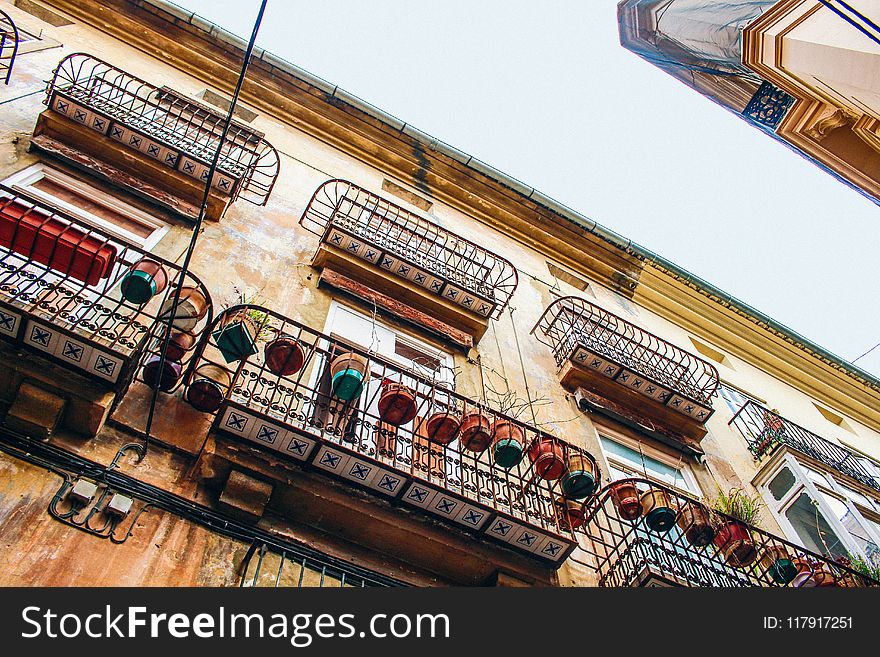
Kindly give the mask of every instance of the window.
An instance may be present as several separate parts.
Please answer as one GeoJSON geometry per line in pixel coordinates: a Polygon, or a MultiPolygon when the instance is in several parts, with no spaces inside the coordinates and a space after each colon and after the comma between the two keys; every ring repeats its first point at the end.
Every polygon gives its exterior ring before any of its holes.
{"type": "Polygon", "coordinates": [[[763,403],[758,399],[731,385],[723,382],[719,387],[719,393],[729,409],[734,416],[749,400],[759,405],[763,403]]]}
{"type": "Polygon", "coordinates": [[[115,237],[129,242],[145,250],[154,247],[168,231],[167,224],[132,206],[74,177],[39,162],[7,178],[3,183],[15,190],[29,195],[70,214],[84,222],[115,237]]]}
{"type": "Polygon", "coordinates": [[[765,499],[789,538],[816,552],[836,556],[859,555],[876,565],[880,565],[880,502],[839,482],[834,476],[799,462],[793,455],[787,454],[783,463],[764,487],[765,499]]]}
{"type": "Polygon", "coordinates": [[[635,441],[626,440],[626,444],[620,440],[601,435],[600,442],[604,453],[607,458],[612,480],[634,477],[643,478],[699,496],[700,492],[692,473],[687,465],[660,451],[635,441]]]}

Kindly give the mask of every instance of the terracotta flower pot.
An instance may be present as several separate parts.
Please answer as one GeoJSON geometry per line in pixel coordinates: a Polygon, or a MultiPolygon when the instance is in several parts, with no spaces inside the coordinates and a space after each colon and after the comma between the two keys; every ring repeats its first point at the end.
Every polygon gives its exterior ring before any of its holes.
{"type": "Polygon", "coordinates": [[[159,387],[159,389],[166,392],[171,390],[180,379],[182,372],[182,365],[179,363],[166,358],[160,371],[160,355],[153,355],[148,358],[143,367],[142,376],[145,383],[152,388],[159,387]]]}
{"type": "Polygon", "coordinates": [[[677,524],[684,534],[685,538],[690,545],[699,548],[705,547],[712,543],[715,535],[715,532],[712,526],[709,512],[701,506],[689,502],[681,511],[677,520],[677,524]]]}
{"type": "Polygon", "coordinates": [[[241,314],[224,326],[215,330],[212,334],[215,343],[227,363],[230,363],[245,359],[257,353],[256,340],[258,328],[254,319],[246,314],[241,314]]]}
{"type": "Polygon", "coordinates": [[[798,574],[798,570],[794,562],[788,553],[787,549],[781,545],[775,545],[765,548],[760,555],[759,564],[761,571],[768,575],[776,584],[782,585],[786,585],[793,581],[798,574]]]}
{"type": "Polygon", "coordinates": [[[336,357],[331,363],[331,386],[334,394],[344,401],[352,401],[360,396],[364,388],[368,365],[367,359],[353,352],[346,352],[336,357]]]}
{"type": "Polygon", "coordinates": [[[199,411],[211,413],[216,411],[220,408],[231,385],[232,379],[232,374],[221,366],[210,363],[206,363],[199,366],[195,371],[193,380],[186,392],[185,400],[199,411]]]}
{"type": "Polygon", "coordinates": [[[505,419],[499,419],[492,424],[492,437],[493,457],[496,464],[506,470],[519,464],[523,457],[525,439],[522,429],[514,423],[505,419]]]}
{"type": "MultiPolygon", "coordinates": [[[[179,302],[174,316],[173,327],[181,331],[192,331],[206,315],[208,310],[208,302],[206,297],[198,288],[191,286],[183,286],[180,291],[179,302]]],[[[174,298],[170,295],[162,304],[158,317],[165,322],[169,319],[174,298]]]]}
{"type": "Polygon", "coordinates": [[[586,512],[583,503],[576,500],[567,499],[563,497],[557,499],[557,505],[560,511],[564,513],[564,519],[567,523],[569,528],[573,530],[583,526],[586,520],[586,512]]]}
{"type": "Polygon", "coordinates": [[[458,435],[461,421],[457,415],[447,412],[440,411],[432,414],[425,422],[425,433],[429,440],[440,445],[447,445],[453,442],[458,435]]]}
{"type": "Polygon", "coordinates": [[[387,381],[382,383],[382,390],[378,402],[378,412],[382,421],[393,426],[400,426],[412,421],[417,413],[417,401],[415,392],[406,385],[387,381]]]}
{"type": "Polygon", "coordinates": [[[612,501],[619,516],[624,519],[632,521],[640,517],[642,508],[637,487],[631,482],[621,482],[612,486],[609,492],[612,501]]]}
{"type": "Polygon", "coordinates": [[[668,532],[675,524],[677,514],[666,491],[659,489],[653,488],[644,492],[639,499],[645,524],[649,529],[658,533],[668,532]]]}
{"type": "MultiPolygon", "coordinates": [[[[166,354],[167,358],[174,361],[182,361],[186,355],[196,343],[196,337],[190,333],[178,331],[172,331],[170,336],[166,354]]],[[[159,344],[161,345],[161,339],[159,344]]]]}
{"type": "Polygon", "coordinates": [[[490,444],[492,440],[491,427],[488,417],[478,410],[465,413],[462,417],[461,423],[459,429],[459,442],[463,448],[473,452],[480,453],[484,451],[490,444]]]}
{"type": "Polygon", "coordinates": [[[595,491],[596,482],[594,462],[581,453],[573,450],[569,450],[566,473],[562,477],[561,486],[563,493],[567,499],[582,500],[592,495],[595,491]]]}
{"type": "Polygon", "coordinates": [[[535,469],[536,473],[542,478],[553,481],[559,479],[565,472],[567,468],[566,451],[561,441],[547,436],[543,436],[534,440],[529,447],[528,456],[535,469]]]}
{"type": "Polygon", "coordinates": [[[736,567],[741,567],[749,565],[757,559],[758,554],[753,542],[747,525],[738,521],[726,521],[718,528],[713,543],[722,555],[728,565],[736,567]]]}
{"type": "Polygon", "coordinates": [[[296,339],[287,335],[281,335],[265,345],[264,350],[264,359],[267,367],[272,373],[283,376],[289,376],[297,373],[303,367],[305,356],[302,348],[296,339]]]}
{"type": "Polygon", "coordinates": [[[832,572],[821,563],[809,561],[803,558],[794,558],[793,563],[797,573],[790,584],[794,587],[802,587],[806,588],[817,587],[837,586],[837,582],[832,572]]]}
{"type": "Polygon", "coordinates": [[[167,287],[169,280],[167,272],[162,264],[149,258],[143,258],[136,263],[131,268],[122,278],[120,284],[120,291],[124,299],[134,304],[141,305],[147,302],[154,296],[163,292],[167,287]]]}

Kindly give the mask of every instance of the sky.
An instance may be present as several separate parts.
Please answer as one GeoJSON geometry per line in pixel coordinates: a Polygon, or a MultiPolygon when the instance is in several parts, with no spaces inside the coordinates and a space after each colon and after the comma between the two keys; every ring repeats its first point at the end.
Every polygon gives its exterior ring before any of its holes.
{"type": "MultiPolygon", "coordinates": [[[[880,342],[880,279],[877,275],[877,246],[880,242],[880,208],[795,153],[618,45],[615,0],[417,0],[270,0],[257,45],[359,97],[419,129],[487,163],[696,274],[850,362],[880,342]]],[[[174,0],[178,4],[245,38],[250,35],[259,0],[174,0]]],[[[879,348],[856,364],[880,377],[879,348]]]]}

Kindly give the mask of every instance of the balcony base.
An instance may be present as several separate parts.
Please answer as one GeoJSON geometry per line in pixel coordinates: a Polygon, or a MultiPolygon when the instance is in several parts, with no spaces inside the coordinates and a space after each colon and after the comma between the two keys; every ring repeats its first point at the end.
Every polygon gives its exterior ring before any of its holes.
{"type": "MultiPolygon", "coordinates": [[[[395,301],[403,308],[410,308],[421,316],[432,318],[438,325],[446,325],[458,333],[464,333],[464,340],[470,339],[472,343],[478,342],[488,328],[489,319],[467,311],[460,305],[449,301],[404,278],[373,265],[359,257],[346,255],[343,251],[322,242],[311,263],[318,268],[329,268],[335,274],[358,282],[358,286],[381,296],[395,301]]],[[[405,312],[402,316],[405,321],[410,321],[405,312]]]]}
{"type": "Polygon", "coordinates": [[[659,432],[678,434],[684,442],[691,440],[698,442],[707,434],[707,430],[701,421],[677,411],[634,390],[621,382],[603,375],[589,368],[576,365],[567,360],[562,366],[559,373],[560,382],[565,389],[574,394],[581,387],[597,398],[609,400],[616,411],[659,432]]]}
{"type": "MultiPolygon", "coordinates": [[[[120,143],[85,126],[70,120],[50,110],[46,110],[38,117],[32,145],[63,159],[77,167],[85,170],[150,201],[159,204],[176,213],[191,219],[196,218],[204,189],[204,184],[141,154],[120,143]]],[[[231,197],[213,191],[209,196],[205,218],[219,221],[231,201],[231,197]]]]}
{"type": "Polygon", "coordinates": [[[307,528],[308,532],[326,536],[328,543],[339,545],[341,540],[378,554],[386,562],[391,558],[456,585],[479,585],[494,581],[499,569],[529,584],[551,585],[557,565],[451,529],[446,524],[406,507],[351,486],[336,478],[324,476],[323,472],[300,466],[277,454],[219,433],[212,433],[194,470],[209,488],[221,488],[232,470],[243,471],[250,476],[275,482],[273,495],[265,511],[307,528]]]}
{"type": "MultiPolygon", "coordinates": [[[[12,345],[0,342],[0,399],[14,407],[22,385],[33,385],[55,398],[64,400],[65,408],[58,422],[50,428],[63,428],[78,435],[95,436],[103,426],[116,398],[115,393],[107,390],[101,385],[37,355],[28,353],[12,345]]],[[[29,434],[43,434],[48,425],[45,421],[39,424],[44,428],[30,427],[29,434]]],[[[13,409],[12,425],[16,424],[16,413],[13,409]]],[[[51,404],[44,412],[49,415],[51,404]]]]}

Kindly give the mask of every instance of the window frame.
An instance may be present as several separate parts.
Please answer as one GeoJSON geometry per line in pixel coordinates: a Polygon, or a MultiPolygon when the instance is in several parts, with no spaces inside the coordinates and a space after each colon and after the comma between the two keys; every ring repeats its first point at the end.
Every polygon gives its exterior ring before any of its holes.
{"type": "Polygon", "coordinates": [[[29,195],[62,210],[99,230],[106,232],[111,236],[130,243],[146,251],[153,249],[170,230],[169,224],[119,199],[84,180],[79,179],[44,162],[38,162],[7,177],[1,182],[16,191],[29,195]],[[152,230],[148,236],[142,237],[128,230],[90,212],[33,186],[37,182],[44,178],[48,179],[58,185],[70,190],[74,193],[88,198],[114,212],[125,216],[132,221],[152,230]]]}
{"type": "MultiPolygon", "coordinates": [[[[811,464],[801,463],[792,453],[786,453],[767,475],[757,485],[767,507],[789,540],[803,546],[803,541],[785,513],[803,491],[817,507],[825,520],[838,536],[849,553],[869,559],[869,555],[863,550],[858,541],[840,520],[826,499],[826,495],[834,498],[846,505],[848,513],[852,515],[862,533],[880,550],[880,511],[865,509],[845,492],[851,486],[837,480],[832,473],[824,471],[811,464]],[[778,501],[769,490],[769,484],[784,468],[788,468],[795,480],[790,490],[778,501]],[[810,476],[807,469],[816,473],[822,477],[823,482],[815,482],[810,476]],[[877,522],[877,527],[865,521],[877,522]]],[[[875,500],[857,489],[853,491],[866,498],[880,509],[880,500],[875,500]]],[[[874,559],[880,566],[880,551],[874,559]]]]}

